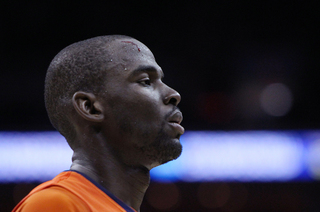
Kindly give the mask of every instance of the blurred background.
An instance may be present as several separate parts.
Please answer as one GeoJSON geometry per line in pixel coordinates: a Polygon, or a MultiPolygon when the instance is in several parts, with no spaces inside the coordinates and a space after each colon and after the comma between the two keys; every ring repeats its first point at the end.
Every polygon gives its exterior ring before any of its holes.
{"type": "MultiPolygon", "coordinates": [[[[251,137],[253,132],[285,132],[290,138],[297,136],[299,145],[304,148],[306,142],[317,142],[320,138],[318,132],[320,111],[318,107],[320,54],[319,43],[320,30],[319,23],[320,8],[315,1],[190,1],[61,1],[57,0],[39,1],[11,1],[5,0],[0,2],[0,92],[0,133],[13,132],[45,132],[54,130],[47,117],[44,105],[43,95],[44,79],[47,67],[53,58],[61,49],[74,42],[101,35],[114,34],[123,34],[131,36],[146,44],[152,51],[165,74],[164,82],[179,91],[182,97],[180,108],[184,115],[183,126],[190,132],[211,132],[208,146],[219,131],[228,136],[241,132],[248,133],[247,138],[259,140],[269,133],[251,137]]],[[[182,180],[156,180],[152,181],[140,211],[320,211],[320,184],[316,177],[300,177],[304,174],[285,180],[246,180],[214,179],[186,181],[182,180]]],[[[35,186],[42,180],[21,180],[5,180],[0,183],[0,211],[10,211],[23,195],[35,186]]],[[[4,143],[11,141],[0,136],[0,146],[6,152],[4,143]]],[[[232,141],[238,141],[236,135],[232,141]]],[[[185,137],[186,143],[191,139],[185,137]]]]}

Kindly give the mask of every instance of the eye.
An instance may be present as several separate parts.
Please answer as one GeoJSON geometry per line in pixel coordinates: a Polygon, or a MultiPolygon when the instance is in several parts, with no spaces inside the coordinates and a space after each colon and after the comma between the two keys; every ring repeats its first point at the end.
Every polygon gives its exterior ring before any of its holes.
{"type": "Polygon", "coordinates": [[[151,82],[149,78],[145,78],[141,80],[138,82],[144,86],[150,86],[151,84],[151,82]]]}

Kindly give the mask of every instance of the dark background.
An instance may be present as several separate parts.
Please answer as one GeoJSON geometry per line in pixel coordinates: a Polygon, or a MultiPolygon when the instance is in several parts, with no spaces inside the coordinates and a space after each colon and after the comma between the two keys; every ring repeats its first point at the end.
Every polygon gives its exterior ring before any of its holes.
{"type": "MultiPolygon", "coordinates": [[[[37,1],[5,1],[0,2],[0,101],[0,131],[53,130],[45,111],[43,96],[44,79],[47,67],[52,59],[61,49],[74,42],[101,35],[114,34],[123,34],[131,36],[145,43],[154,53],[157,61],[165,73],[165,82],[180,92],[182,99],[180,107],[184,115],[183,125],[188,130],[245,130],[318,129],[320,112],[318,103],[320,55],[319,44],[320,29],[319,24],[320,8],[315,1],[190,1],[61,1],[57,0],[37,1]],[[268,84],[282,82],[289,87],[293,95],[293,104],[290,111],[285,116],[277,117],[266,115],[257,105],[255,94],[268,84]],[[243,89],[251,92],[241,93],[243,89]]],[[[318,182],[295,184],[242,184],[248,187],[249,194],[245,205],[241,207],[243,211],[317,211],[318,182]],[[263,198],[253,200],[249,198],[269,193],[270,202],[263,198]],[[283,192],[284,196],[279,195],[272,200],[270,195],[283,192]],[[297,203],[298,199],[300,206],[292,207],[292,202],[297,203]]],[[[178,184],[185,195],[189,194],[181,205],[189,205],[190,211],[206,211],[205,209],[191,209],[190,203],[196,208],[198,203],[190,201],[196,193],[194,184],[178,184]]],[[[3,212],[13,204],[12,195],[13,189],[16,185],[1,186],[1,201],[3,212]]],[[[157,211],[146,202],[142,211],[157,211]]],[[[221,208],[208,210],[209,211],[235,211],[235,209],[221,208]]]]}

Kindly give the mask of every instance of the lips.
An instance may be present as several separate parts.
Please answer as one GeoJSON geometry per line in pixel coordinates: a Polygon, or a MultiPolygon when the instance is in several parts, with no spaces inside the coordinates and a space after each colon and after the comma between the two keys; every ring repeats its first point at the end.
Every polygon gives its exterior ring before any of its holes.
{"type": "Polygon", "coordinates": [[[179,124],[182,122],[183,118],[182,113],[178,110],[174,112],[173,112],[171,116],[168,119],[169,125],[176,131],[181,135],[184,133],[184,128],[179,124]]]}

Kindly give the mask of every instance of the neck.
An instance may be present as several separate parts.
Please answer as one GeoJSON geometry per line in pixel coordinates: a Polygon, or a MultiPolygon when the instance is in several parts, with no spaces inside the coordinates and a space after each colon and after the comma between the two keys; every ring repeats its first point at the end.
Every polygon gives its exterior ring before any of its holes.
{"type": "Polygon", "coordinates": [[[71,170],[75,170],[85,174],[101,185],[108,190],[118,198],[131,207],[138,211],[142,202],[145,193],[149,185],[150,179],[150,174],[148,169],[144,167],[135,167],[126,165],[120,161],[115,157],[113,153],[105,149],[102,151],[97,151],[89,153],[91,151],[80,149],[76,149],[73,154],[71,170]]]}

